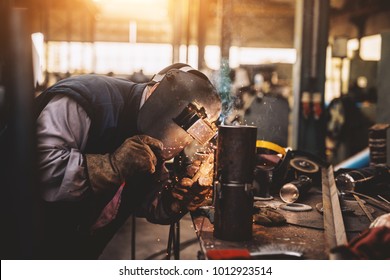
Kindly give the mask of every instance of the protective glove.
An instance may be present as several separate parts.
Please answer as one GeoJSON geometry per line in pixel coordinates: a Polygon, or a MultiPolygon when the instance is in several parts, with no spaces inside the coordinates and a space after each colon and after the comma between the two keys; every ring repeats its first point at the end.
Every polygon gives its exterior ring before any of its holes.
{"type": "Polygon", "coordinates": [[[213,160],[213,154],[208,155],[204,160],[205,161],[195,160],[190,164],[186,168],[186,172],[185,176],[177,181],[172,188],[171,193],[173,198],[173,202],[171,208],[174,212],[181,211],[185,209],[191,211],[195,210],[206,203],[206,198],[210,195],[212,188],[213,160]]]}
{"type": "Polygon", "coordinates": [[[190,211],[193,211],[203,205],[206,199],[211,191],[211,186],[201,186],[198,182],[194,182],[189,178],[183,178],[180,183],[174,186],[172,190],[172,195],[179,205],[181,209],[185,208],[190,211]]]}
{"type": "Polygon", "coordinates": [[[340,254],[342,259],[363,260],[390,260],[390,228],[385,226],[380,226],[378,227],[374,227],[367,229],[360,233],[360,235],[354,237],[348,244],[335,247],[331,249],[331,253],[340,254]]]}
{"type": "Polygon", "coordinates": [[[110,154],[106,154],[102,155],[98,154],[89,154],[85,155],[90,184],[94,193],[99,193],[119,187],[120,184],[124,182],[127,177],[135,174],[136,173],[148,173],[152,174],[156,171],[157,157],[163,148],[163,144],[158,140],[145,135],[139,135],[126,139],[124,142],[116,151],[110,154]]]}
{"type": "Polygon", "coordinates": [[[372,228],[384,226],[390,228],[390,213],[388,213],[377,217],[370,225],[369,228],[372,228]]]}
{"type": "Polygon", "coordinates": [[[253,219],[256,224],[258,224],[266,226],[275,226],[282,225],[286,223],[286,220],[284,216],[280,213],[270,208],[263,208],[261,209],[260,209],[259,213],[253,215],[253,219]]]}

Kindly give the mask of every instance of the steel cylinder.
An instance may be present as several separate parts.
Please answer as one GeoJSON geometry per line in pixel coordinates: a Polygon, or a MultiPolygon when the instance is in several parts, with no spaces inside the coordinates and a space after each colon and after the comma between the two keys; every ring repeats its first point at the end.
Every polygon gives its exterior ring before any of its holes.
{"type": "Polygon", "coordinates": [[[253,126],[220,126],[218,137],[216,159],[216,182],[214,192],[215,218],[214,225],[214,236],[220,239],[232,241],[243,241],[252,239],[253,191],[252,185],[254,174],[257,128],[253,126]]]}
{"type": "Polygon", "coordinates": [[[252,183],[254,166],[255,162],[257,129],[255,126],[220,126],[218,132],[217,150],[216,159],[217,180],[222,182],[252,183]]]}

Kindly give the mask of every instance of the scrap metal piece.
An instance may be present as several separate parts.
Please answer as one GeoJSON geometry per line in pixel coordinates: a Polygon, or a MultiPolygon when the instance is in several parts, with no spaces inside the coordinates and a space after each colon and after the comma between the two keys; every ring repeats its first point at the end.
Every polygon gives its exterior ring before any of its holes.
{"type": "MultiPolygon", "coordinates": [[[[329,166],[328,168],[322,168],[322,183],[324,223],[325,233],[325,239],[327,240],[328,248],[329,250],[337,246],[346,245],[347,241],[346,233],[340,205],[338,190],[337,190],[333,174],[333,167],[329,166]]],[[[340,259],[339,255],[334,253],[330,253],[329,256],[330,259],[340,259]]]]}

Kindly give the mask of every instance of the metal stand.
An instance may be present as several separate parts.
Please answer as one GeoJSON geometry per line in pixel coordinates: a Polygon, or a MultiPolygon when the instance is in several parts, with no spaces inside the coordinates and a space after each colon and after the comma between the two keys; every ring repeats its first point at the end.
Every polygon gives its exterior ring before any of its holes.
{"type": "Polygon", "coordinates": [[[167,260],[171,259],[172,251],[173,250],[174,259],[179,261],[180,257],[180,221],[170,225],[168,241],[167,249],[166,254],[166,258],[167,260]]]}
{"type": "Polygon", "coordinates": [[[133,214],[132,217],[132,223],[131,240],[131,259],[134,260],[136,259],[136,215],[133,214]]]}

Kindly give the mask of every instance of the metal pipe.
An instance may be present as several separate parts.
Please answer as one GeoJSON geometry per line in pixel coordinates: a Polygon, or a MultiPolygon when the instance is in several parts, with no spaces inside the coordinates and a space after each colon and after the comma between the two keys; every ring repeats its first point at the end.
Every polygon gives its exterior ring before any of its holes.
{"type": "Polygon", "coordinates": [[[223,240],[238,241],[250,240],[252,236],[253,191],[252,186],[254,173],[256,146],[257,128],[252,126],[220,126],[219,129],[216,158],[216,182],[214,193],[215,213],[214,232],[214,236],[223,240]]]}

